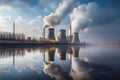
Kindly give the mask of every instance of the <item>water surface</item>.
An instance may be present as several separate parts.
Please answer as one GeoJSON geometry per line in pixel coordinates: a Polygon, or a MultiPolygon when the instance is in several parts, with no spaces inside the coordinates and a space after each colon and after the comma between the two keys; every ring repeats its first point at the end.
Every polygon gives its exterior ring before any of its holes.
{"type": "Polygon", "coordinates": [[[89,46],[85,47],[75,46],[45,46],[43,47],[38,47],[18,48],[0,48],[0,80],[120,80],[120,75],[119,77],[120,71],[120,48],[107,47],[103,46],[89,46]]]}

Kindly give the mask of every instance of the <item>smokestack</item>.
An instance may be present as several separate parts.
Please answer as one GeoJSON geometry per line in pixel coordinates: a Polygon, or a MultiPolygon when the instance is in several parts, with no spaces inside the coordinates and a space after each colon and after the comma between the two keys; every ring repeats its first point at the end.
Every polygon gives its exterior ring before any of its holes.
{"type": "Polygon", "coordinates": [[[69,42],[70,44],[72,41],[72,26],[70,24],[70,36],[69,39],[70,37],[69,42]]]}
{"type": "Polygon", "coordinates": [[[72,36],[72,26],[70,24],[70,36],[72,36]]]}
{"type": "Polygon", "coordinates": [[[55,40],[54,29],[55,28],[48,28],[48,39],[53,40],[55,40]]]}
{"type": "Polygon", "coordinates": [[[45,26],[43,29],[43,37],[45,40],[45,26]]]}
{"type": "Polygon", "coordinates": [[[58,41],[61,43],[67,43],[66,30],[62,29],[61,29],[58,37],[58,41]]]}
{"type": "Polygon", "coordinates": [[[13,22],[13,37],[15,40],[15,22],[13,22]]]}
{"type": "Polygon", "coordinates": [[[79,44],[80,43],[78,35],[78,32],[75,32],[73,35],[72,43],[77,44],[79,44]]]}

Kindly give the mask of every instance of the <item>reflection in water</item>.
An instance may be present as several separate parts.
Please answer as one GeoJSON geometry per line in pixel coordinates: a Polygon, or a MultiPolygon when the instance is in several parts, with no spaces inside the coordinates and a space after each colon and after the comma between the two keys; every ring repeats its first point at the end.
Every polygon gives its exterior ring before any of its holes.
{"type": "Polygon", "coordinates": [[[53,49],[54,50],[49,50],[48,53],[48,61],[54,61],[55,54],[55,50],[53,49]]]}
{"type": "MultiPolygon", "coordinates": [[[[48,53],[48,59],[47,63],[45,60],[44,64],[44,68],[43,71],[50,76],[55,78],[57,80],[68,80],[68,77],[69,77],[69,80],[71,75],[72,79],[73,77],[73,80],[92,80],[92,79],[89,74],[90,69],[85,67],[84,65],[84,61],[82,60],[80,60],[79,56],[79,52],[80,46],[73,46],[71,47],[70,45],[69,52],[70,50],[70,55],[73,56],[69,59],[71,60],[71,64],[70,76],[69,76],[67,76],[61,67],[61,66],[53,62],[54,60],[54,58],[55,50],[49,50],[48,53]]],[[[65,60],[66,58],[66,51],[67,53],[68,46],[60,46],[56,49],[58,49],[59,57],[60,55],[60,60],[65,60]]]]}
{"type": "Polygon", "coordinates": [[[67,77],[65,73],[61,67],[59,65],[52,62],[46,62],[44,63],[44,67],[43,71],[50,76],[55,78],[57,80],[67,80],[67,77]]]}
{"type": "MultiPolygon", "coordinates": [[[[89,69],[83,68],[85,67],[81,64],[83,63],[79,58],[79,51],[80,47],[78,46],[61,46],[53,47],[49,46],[47,47],[27,48],[1,48],[0,50],[0,54],[1,58],[4,58],[13,56],[13,66],[15,66],[15,56],[24,56],[26,51],[29,52],[37,52],[39,50],[41,52],[43,52],[43,56],[44,66],[43,71],[50,76],[55,78],[57,80],[66,80],[70,79],[69,80],[73,78],[75,80],[83,80],[90,79],[89,72],[88,74],[89,69]],[[71,75],[69,77],[59,64],[57,64],[53,61],[55,61],[55,53],[57,48],[57,50],[59,55],[59,59],[62,60],[66,60],[66,55],[68,50],[69,51],[71,56],[70,60],[71,64],[70,63],[71,69],[69,74],[71,75]],[[45,61],[45,55],[47,52],[48,61],[45,61]]],[[[34,65],[30,65],[32,64],[28,65],[28,67],[29,65],[31,69],[37,71],[38,73],[41,72],[37,66],[35,69],[34,65]]],[[[25,71],[25,68],[22,70],[23,69],[19,67],[20,70],[17,72],[22,72],[24,69],[25,71]]]]}
{"type": "Polygon", "coordinates": [[[5,58],[15,56],[24,56],[25,54],[25,48],[0,48],[0,58],[5,58]]]}
{"type": "Polygon", "coordinates": [[[66,60],[66,55],[68,47],[69,46],[60,46],[58,47],[58,51],[60,59],[61,60],[66,60]]]}
{"type": "Polygon", "coordinates": [[[92,80],[92,79],[89,74],[89,68],[87,68],[83,65],[86,63],[82,60],[80,60],[79,55],[79,51],[80,47],[78,46],[73,46],[72,49],[72,55],[71,59],[72,57],[71,64],[71,68],[70,75],[72,76],[73,80],[92,80]]]}
{"type": "Polygon", "coordinates": [[[0,58],[4,58],[13,57],[13,66],[15,66],[15,56],[24,56],[25,54],[25,49],[23,48],[0,48],[0,58]]]}
{"type": "MultiPolygon", "coordinates": [[[[9,77],[9,80],[93,80],[93,76],[100,75],[100,77],[98,76],[97,77],[98,79],[96,80],[106,80],[107,79],[102,78],[101,77],[102,70],[103,71],[107,71],[103,74],[107,74],[108,71],[110,71],[114,70],[107,66],[99,65],[97,63],[93,63],[89,61],[86,61],[83,56],[82,58],[80,55],[80,46],[44,46],[40,47],[36,47],[30,48],[32,47],[24,48],[0,48],[0,80],[8,80],[8,77],[9,77]],[[56,58],[56,54],[60,56],[56,58]],[[11,63],[12,60],[12,65],[11,63]],[[5,77],[6,75],[7,77],[5,77]],[[60,59],[57,59],[58,58],[60,59]],[[8,74],[9,72],[9,75],[8,74]],[[14,78],[16,79],[13,79],[14,78]]],[[[97,79],[94,79],[95,80],[97,79]]]]}
{"type": "MultiPolygon", "coordinates": [[[[55,49],[49,50],[48,51],[48,61],[46,61],[44,62],[44,66],[43,71],[50,76],[56,79],[57,80],[67,80],[67,76],[61,67],[61,66],[55,63],[54,62],[55,53],[56,47],[55,49]]],[[[66,50],[65,49],[68,49],[64,47],[64,48],[62,51],[61,47],[57,47],[59,51],[60,57],[60,59],[64,60],[65,58],[66,60],[66,55],[65,57],[66,53],[65,54],[66,50]],[[64,51],[65,50],[65,53],[64,51]]],[[[45,56],[44,55],[44,57],[45,57],[45,56]]]]}

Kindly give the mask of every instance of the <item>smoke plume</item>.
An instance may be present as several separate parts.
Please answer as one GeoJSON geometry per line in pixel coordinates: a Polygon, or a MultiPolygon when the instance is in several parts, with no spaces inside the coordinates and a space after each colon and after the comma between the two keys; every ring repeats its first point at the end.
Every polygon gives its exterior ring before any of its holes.
{"type": "Polygon", "coordinates": [[[49,14],[51,15],[46,16],[43,18],[44,26],[45,27],[52,27],[56,25],[60,24],[63,19],[71,10],[71,8],[76,1],[77,0],[63,0],[63,2],[59,4],[58,8],[54,11],[56,12],[49,14]]]}
{"type": "Polygon", "coordinates": [[[88,28],[89,23],[93,21],[91,15],[92,17],[92,13],[96,10],[97,4],[93,2],[91,3],[79,5],[77,8],[74,8],[72,13],[70,15],[71,22],[72,30],[73,33],[86,30],[87,26],[88,28]]]}

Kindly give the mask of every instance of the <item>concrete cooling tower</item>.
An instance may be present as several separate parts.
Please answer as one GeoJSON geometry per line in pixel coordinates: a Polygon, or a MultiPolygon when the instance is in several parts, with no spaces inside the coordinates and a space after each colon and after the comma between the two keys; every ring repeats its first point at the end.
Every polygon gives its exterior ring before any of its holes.
{"type": "Polygon", "coordinates": [[[80,43],[78,35],[78,32],[74,33],[73,36],[72,43],[77,44],[79,44],[80,43]]]}
{"type": "Polygon", "coordinates": [[[48,31],[48,39],[53,40],[55,40],[54,29],[55,28],[49,28],[48,31]]]}
{"type": "Polygon", "coordinates": [[[63,43],[67,43],[68,42],[67,39],[66,34],[66,30],[62,29],[61,29],[58,36],[58,42],[63,43]]]}

